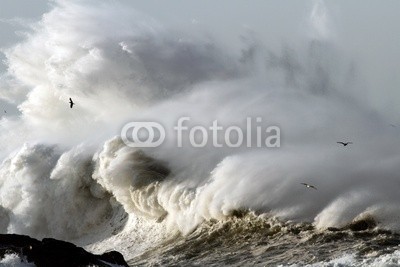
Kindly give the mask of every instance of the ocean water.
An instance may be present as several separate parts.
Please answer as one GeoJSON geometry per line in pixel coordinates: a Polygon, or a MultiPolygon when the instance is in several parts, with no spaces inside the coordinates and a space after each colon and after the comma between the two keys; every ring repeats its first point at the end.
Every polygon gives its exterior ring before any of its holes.
{"type": "MultiPolygon", "coordinates": [[[[71,241],[95,253],[118,249],[133,266],[400,266],[399,218],[400,128],[393,120],[396,108],[385,106],[378,89],[370,85],[381,79],[381,71],[371,73],[351,51],[333,28],[334,21],[324,1],[314,1],[306,17],[299,40],[276,47],[250,31],[241,32],[237,46],[200,33],[170,28],[146,15],[120,4],[60,0],[36,23],[29,25],[22,41],[4,50],[8,70],[0,78],[0,97],[17,105],[20,113],[3,116],[0,121],[0,232],[24,234],[37,238],[52,237],[71,241]],[[217,146],[211,140],[203,147],[193,147],[188,135],[180,148],[175,128],[182,117],[186,117],[184,135],[195,126],[211,127],[216,120],[225,129],[232,125],[241,130],[250,141],[230,148],[224,135],[217,136],[217,146]],[[130,147],[122,140],[121,130],[127,122],[159,122],[167,132],[164,143],[157,147],[130,147]],[[258,133],[270,126],[280,127],[280,147],[258,147],[258,133]],[[312,183],[318,190],[307,188],[300,183],[312,183]],[[336,141],[352,141],[351,145],[344,147],[336,141]],[[69,108],[69,97],[75,101],[75,107],[69,108]]],[[[0,263],[5,266],[31,266],[14,255],[7,255],[0,263]]],[[[382,50],[376,67],[390,56],[390,50],[382,50]]],[[[399,99],[397,94],[384,91],[394,103],[399,99]]]]}

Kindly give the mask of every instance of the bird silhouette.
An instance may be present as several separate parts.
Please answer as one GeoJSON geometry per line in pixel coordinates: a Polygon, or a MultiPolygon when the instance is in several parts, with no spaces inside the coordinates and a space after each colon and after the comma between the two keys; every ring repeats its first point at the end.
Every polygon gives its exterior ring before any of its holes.
{"type": "Polygon", "coordinates": [[[300,183],[303,185],[307,187],[308,188],[317,190],[318,189],[314,186],[306,183],[300,183]]]}
{"type": "Polygon", "coordinates": [[[346,146],[350,144],[354,144],[351,142],[336,142],[339,144],[343,144],[341,145],[346,146]]]}
{"type": "Polygon", "coordinates": [[[69,98],[70,102],[69,100],[70,106],[70,108],[73,108],[74,103],[75,104],[72,100],[73,99],[69,98]]]}

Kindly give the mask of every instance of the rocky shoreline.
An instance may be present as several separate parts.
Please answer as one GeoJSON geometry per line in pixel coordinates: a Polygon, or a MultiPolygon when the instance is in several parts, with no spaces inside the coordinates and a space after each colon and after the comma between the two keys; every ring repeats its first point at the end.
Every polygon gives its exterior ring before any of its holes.
{"type": "Polygon", "coordinates": [[[128,266],[122,254],[116,251],[112,251],[99,255],[93,254],[88,252],[82,248],[71,243],[51,238],[45,238],[41,241],[28,236],[12,234],[0,234],[0,258],[4,258],[5,255],[10,254],[18,254],[21,258],[24,257],[29,262],[33,263],[38,267],[51,267],[55,266],[60,267],[72,267],[95,266],[103,267],[118,266],[128,266]]]}

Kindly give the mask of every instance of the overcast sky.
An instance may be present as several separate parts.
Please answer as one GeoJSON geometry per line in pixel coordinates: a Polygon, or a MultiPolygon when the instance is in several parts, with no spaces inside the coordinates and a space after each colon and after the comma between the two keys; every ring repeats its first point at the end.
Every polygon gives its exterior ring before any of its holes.
{"type": "MultiPolygon", "coordinates": [[[[173,0],[169,1],[147,0],[110,0],[111,3],[127,5],[154,18],[162,24],[172,29],[211,34],[226,43],[233,44],[238,42],[239,35],[247,31],[253,31],[259,39],[271,46],[294,42],[304,35],[304,28],[308,27],[307,20],[313,5],[313,1],[305,0],[301,1],[283,0],[270,1],[258,0],[249,1],[239,0],[224,0],[216,1],[212,0],[192,1],[173,0]]],[[[332,26],[332,31],[342,47],[364,66],[365,70],[375,74],[379,78],[369,81],[373,88],[386,88],[385,92],[396,92],[400,81],[398,61],[400,63],[400,20],[398,14],[400,14],[400,1],[394,0],[359,0],[355,1],[343,0],[325,1],[328,10],[332,26]]],[[[54,3],[43,0],[1,0],[0,19],[0,47],[3,49],[11,46],[23,38],[21,33],[24,29],[21,24],[29,24],[39,19],[54,3]]],[[[5,103],[0,102],[5,108],[10,109],[13,114],[13,108],[5,103]]],[[[390,97],[382,99],[382,105],[387,105],[390,97]]],[[[6,68],[4,64],[0,64],[0,71],[4,72],[6,68]]],[[[377,96],[382,93],[377,89],[375,93],[377,96]]],[[[101,2],[91,0],[92,4],[101,2]]],[[[4,60],[4,55],[0,54],[1,59],[4,60]]]]}

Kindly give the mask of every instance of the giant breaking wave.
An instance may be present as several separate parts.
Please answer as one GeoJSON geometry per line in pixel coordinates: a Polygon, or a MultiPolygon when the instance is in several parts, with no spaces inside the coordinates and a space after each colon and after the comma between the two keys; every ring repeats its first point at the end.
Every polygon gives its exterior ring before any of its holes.
{"type": "Polygon", "coordinates": [[[226,219],[241,209],[286,220],[312,223],[319,229],[344,226],[356,219],[373,217],[380,227],[396,230],[400,228],[399,219],[393,214],[399,214],[398,176],[400,172],[399,131],[390,127],[387,117],[360,96],[362,74],[357,74],[351,61],[346,58],[325,27],[326,11],[320,2],[316,5],[311,17],[312,38],[295,46],[285,45],[280,49],[272,48],[249,33],[243,33],[241,51],[226,48],[221,43],[197,34],[174,31],[139,13],[117,5],[100,4],[95,7],[73,1],[59,1],[27,33],[24,41],[4,51],[7,58],[8,72],[2,75],[0,97],[17,105],[21,115],[1,118],[0,215],[0,230],[41,237],[48,236],[73,240],[102,249],[101,240],[123,248],[123,240],[131,240],[131,245],[125,250],[139,251],[156,240],[161,240],[178,232],[185,234],[190,233],[205,221],[226,219]],[[263,117],[262,125],[278,125],[283,133],[280,149],[189,147],[177,148],[173,130],[168,132],[166,141],[161,147],[137,149],[128,147],[120,140],[119,133],[124,124],[131,121],[157,121],[171,130],[180,116],[189,116],[194,123],[210,125],[216,118],[225,125],[242,125],[245,132],[246,117],[263,117]],[[347,150],[337,146],[336,140],[351,139],[355,144],[347,150]],[[316,192],[304,190],[300,182],[315,184],[319,188],[316,192]],[[69,96],[75,100],[76,106],[71,111],[67,104],[69,96]]]}

